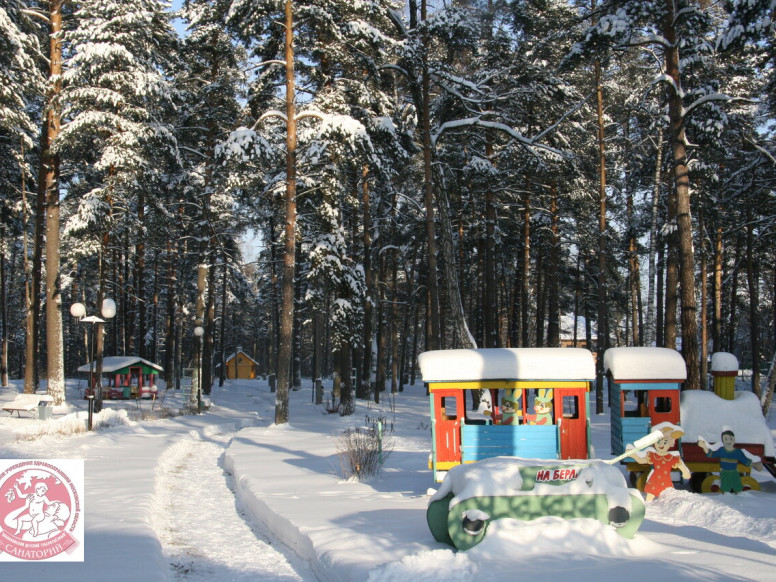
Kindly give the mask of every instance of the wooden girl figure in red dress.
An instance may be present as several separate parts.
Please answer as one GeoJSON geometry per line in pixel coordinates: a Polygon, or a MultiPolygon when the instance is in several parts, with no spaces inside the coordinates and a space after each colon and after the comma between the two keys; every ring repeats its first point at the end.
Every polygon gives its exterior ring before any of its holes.
{"type": "Polygon", "coordinates": [[[678,469],[684,478],[688,479],[692,476],[690,471],[681,459],[679,452],[670,450],[684,433],[680,427],[669,422],[663,422],[655,426],[652,430],[660,430],[664,436],[655,443],[654,447],[650,447],[643,451],[636,452],[631,456],[639,462],[652,465],[652,469],[648,476],[644,490],[646,494],[646,501],[650,501],[661,494],[665,489],[672,488],[671,472],[678,469]]]}

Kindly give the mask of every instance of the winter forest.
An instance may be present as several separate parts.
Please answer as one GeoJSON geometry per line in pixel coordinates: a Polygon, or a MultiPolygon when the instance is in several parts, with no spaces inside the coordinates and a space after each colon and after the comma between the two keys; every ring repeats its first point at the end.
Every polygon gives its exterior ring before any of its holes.
{"type": "Polygon", "coordinates": [[[0,15],[0,270],[2,383],[22,376],[28,393],[42,385],[61,404],[65,380],[94,353],[99,374],[102,355],[137,355],[162,365],[167,386],[175,385],[184,369],[193,368],[205,394],[224,374],[224,356],[243,349],[277,389],[276,423],[288,421],[288,394],[306,378],[331,377],[344,414],[355,398],[380,399],[382,386],[396,392],[417,377],[416,356],[425,349],[578,345],[602,354],[608,346],[653,345],[677,348],[686,359],[689,390],[704,387],[711,352],[731,351],[752,374],[752,387],[766,409],[774,384],[772,359],[776,350],[776,133],[774,0],[189,0],[174,5],[166,0],[1,0],[0,15]],[[89,325],[70,314],[70,305],[80,301],[93,316],[106,297],[116,301],[116,317],[89,325]]]}

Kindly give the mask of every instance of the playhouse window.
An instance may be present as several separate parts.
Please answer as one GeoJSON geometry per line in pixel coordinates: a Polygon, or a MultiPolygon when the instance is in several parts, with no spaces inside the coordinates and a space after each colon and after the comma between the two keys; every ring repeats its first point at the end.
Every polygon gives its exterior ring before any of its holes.
{"type": "Polygon", "coordinates": [[[658,413],[668,413],[672,411],[672,398],[668,397],[655,397],[653,404],[653,410],[658,413]]]}
{"type": "Polygon", "coordinates": [[[445,417],[450,420],[457,420],[457,397],[451,396],[446,396],[441,398],[441,408],[445,417]]]}
{"type": "Polygon", "coordinates": [[[633,391],[622,391],[623,397],[622,404],[623,402],[622,416],[633,417],[641,417],[646,416],[646,405],[645,392],[642,390],[637,390],[633,391]]]}
{"type": "Polygon", "coordinates": [[[576,419],[580,418],[579,405],[579,397],[575,395],[564,395],[562,400],[563,408],[563,418],[568,419],[576,419]]]}

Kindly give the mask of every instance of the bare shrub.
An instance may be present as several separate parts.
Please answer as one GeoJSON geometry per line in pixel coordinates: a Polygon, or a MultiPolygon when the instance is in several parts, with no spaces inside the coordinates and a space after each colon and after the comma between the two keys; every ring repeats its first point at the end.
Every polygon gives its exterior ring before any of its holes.
{"type": "Polygon", "coordinates": [[[340,435],[337,442],[337,452],[340,462],[342,477],[349,479],[354,479],[359,481],[379,473],[385,461],[390,454],[392,447],[390,440],[382,431],[382,424],[376,423],[374,425],[366,427],[349,428],[340,435]]]}

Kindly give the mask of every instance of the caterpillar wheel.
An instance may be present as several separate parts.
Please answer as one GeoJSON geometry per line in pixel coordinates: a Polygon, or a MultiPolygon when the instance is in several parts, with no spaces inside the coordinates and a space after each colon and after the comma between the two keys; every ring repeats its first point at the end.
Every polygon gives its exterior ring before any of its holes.
{"type": "MultiPolygon", "coordinates": [[[[716,493],[720,492],[719,475],[715,474],[709,474],[703,481],[701,487],[701,493],[716,493]]],[[[748,475],[746,475],[741,477],[741,481],[743,486],[743,491],[751,490],[760,491],[760,484],[755,479],[748,475]]]]}
{"type": "Polygon", "coordinates": [[[719,475],[713,473],[709,473],[703,480],[701,484],[700,493],[720,493],[719,475]]]}

